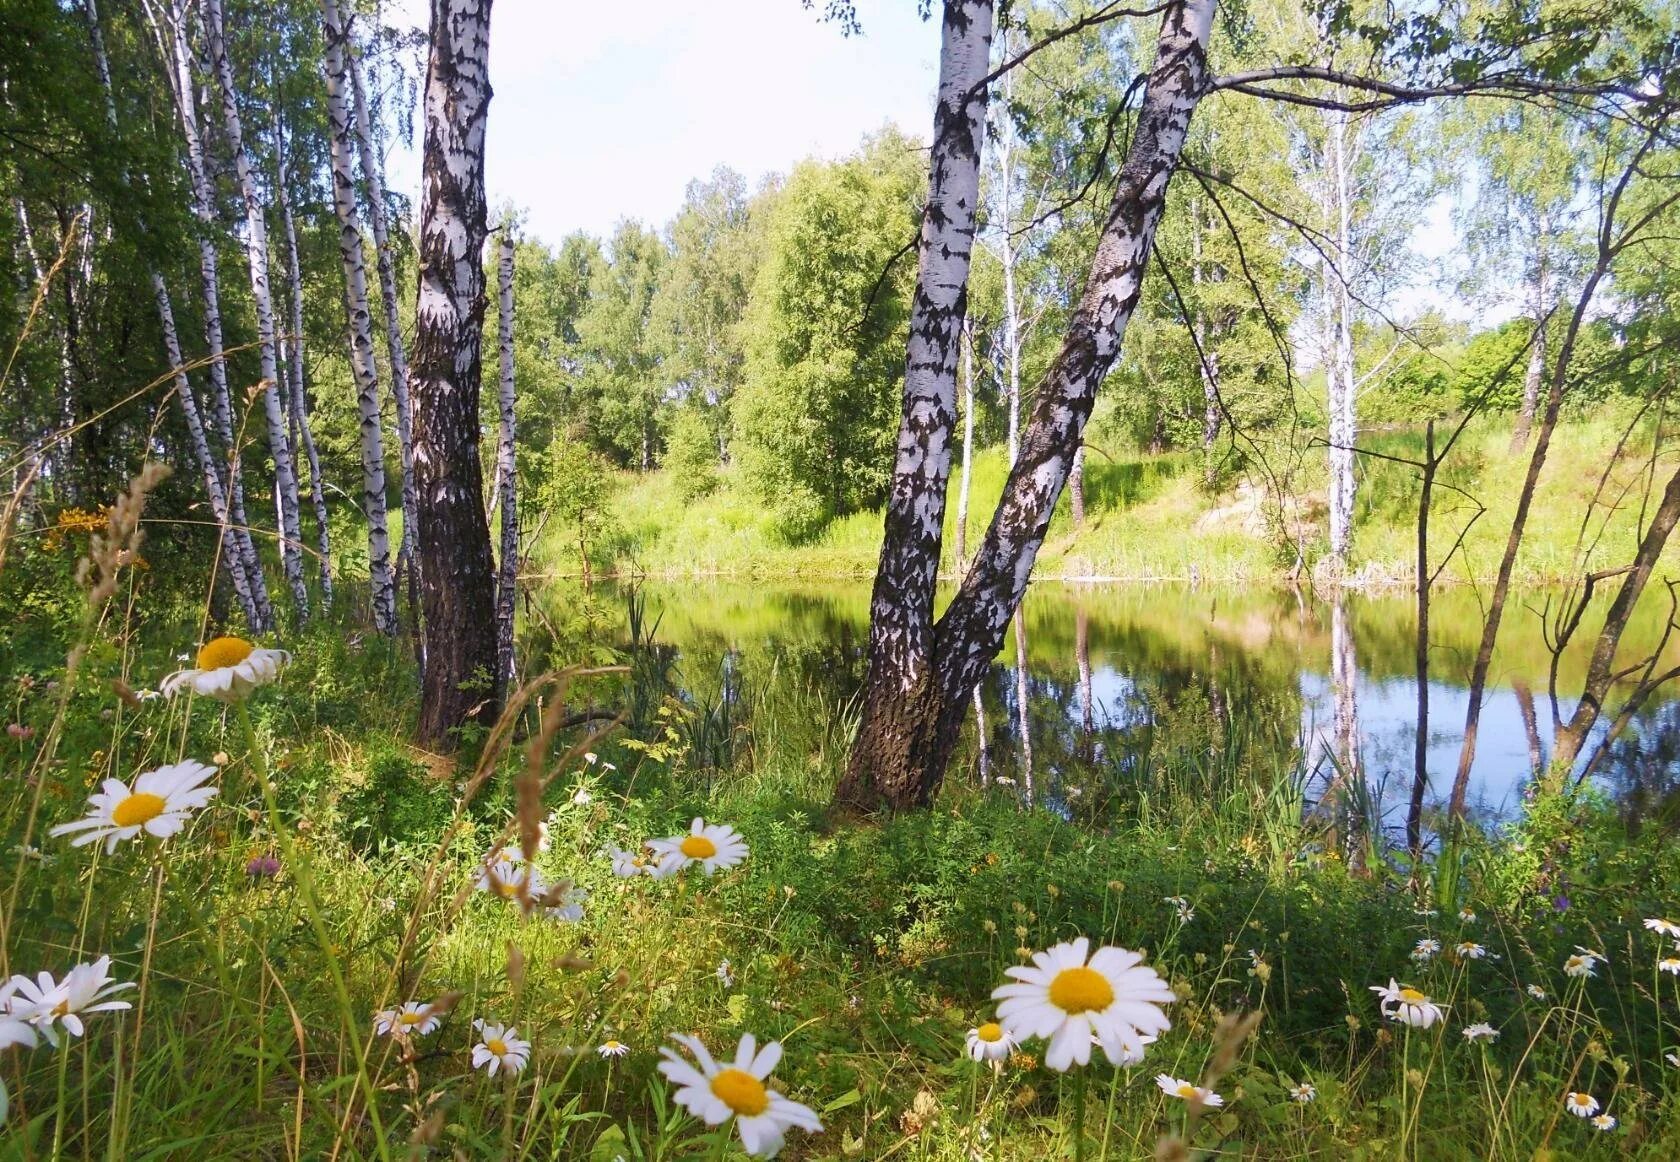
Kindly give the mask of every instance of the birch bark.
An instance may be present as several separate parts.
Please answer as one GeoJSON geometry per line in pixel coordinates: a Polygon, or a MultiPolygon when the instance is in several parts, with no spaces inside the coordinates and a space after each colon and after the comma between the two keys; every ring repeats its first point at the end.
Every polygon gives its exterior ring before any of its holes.
{"type": "MultiPolygon", "coordinates": [[[[1012,615],[1019,604],[1102,380],[1120,350],[1126,327],[1138,303],[1150,248],[1195,107],[1207,87],[1206,56],[1215,0],[1176,0],[1165,10],[1146,92],[1088,280],[1072,315],[1063,345],[1041,384],[1017,459],[972,568],[936,627],[895,610],[891,626],[903,627],[907,638],[933,642],[914,682],[906,687],[873,667],[864,695],[865,711],[847,771],[836,790],[837,803],[859,810],[927,804],[944,776],[971,691],[997,653],[1012,615]],[[896,704],[888,715],[876,710],[884,701],[896,704]]],[[[889,518],[880,575],[891,578],[925,566],[930,541],[922,532],[941,526],[943,489],[924,496],[918,523],[905,527],[889,518]]],[[[947,413],[944,429],[918,429],[908,408],[900,442],[922,438],[930,445],[948,443],[951,423],[947,413]]],[[[915,459],[895,471],[895,490],[919,479],[915,459]]],[[[937,561],[937,532],[930,545],[937,561]]]]}
{"type": "Polygon", "coordinates": [[[509,227],[504,226],[500,249],[499,274],[499,442],[497,460],[497,503],[500,508],[500,555],[496,602],[498,674],[502,683],[511,683],[514,673],[514,639],[519,547],[515,437],[514,306],[515,241],[509,227]]]}
{"type": "Polygon", "coordinates": [[[479,449],[479,408],[485,279],[482,255],[487,230],[484,179],[484,141],[491,89],[487,72],[491,0],[432,0],[430,48],[424,99],[425,118],[416,331],[411,362],[415,411],[414,466],[425,659],[419,734],[424,743],[452,748],[463,725],[494,722],[498,709],[493,683],[497,665],[493,562],[485,515],[479,449]]]}
{"type": "Polygon", "coordinates": [[[324,66],[328,108],[333,195],[345,281],[345,297],[349,328],[350,362],[357,386],[364,506],[368,522],[370,584],[374,624],[379,633],[390,635],[397,631],[395,589],[391,568],[383,442],[360,220],[356,204],[350,147],[350,112],[346,101],[348,34],[335,0],[323,0],[324,66]]]}
{"type": "Polygon", "coordinates": [[[1348,152],[1349,115],[1340,109],[1327,113],[1327,155],[1335,266],[1323,263],[1324,291],[1329,332],[1327,375],[1329,423],[1329,531],[1331,556],[1338,580],[1347,573],[1356,485],[1354,450],[1357,434],[1352,333],[1352,299],[1348,281],[1352,277],[1351,198],[1348,152]]]}
{"type": "Polygon", "coordinates": [[[233,159],[246,217],[245,241],[253,298],[257,314],[262,399],[275,475],[276,507],[280,525],[282,567],[300,616],[308,617],[309,595],[303,578],[298,486],[280,402],[281,387],[269,271],[269,250],[264,206],[257,188],[250,157],[244,141],[242,119],[223,26],[221,0],[203,0],[202,14],[211,61],[221,95],[225,131],[233,159]]]}

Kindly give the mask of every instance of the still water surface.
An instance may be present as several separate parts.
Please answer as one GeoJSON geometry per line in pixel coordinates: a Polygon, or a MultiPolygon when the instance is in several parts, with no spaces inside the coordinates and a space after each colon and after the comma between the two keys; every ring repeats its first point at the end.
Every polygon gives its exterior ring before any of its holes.
{"type": "MultiPolygon", "coordinates": [[[[1307,777],[1309,799],[1351,750],[1382,808],[1385,829],[1401,830],[1413,775],[1417,714],[1414,598],[1409,594],[1347,595],[1340,610],[1307,591],[1042,583],[1031,586],[1017,634],[1008,635],[967,727],[967,757],[952,776],[998,780],[1053,804],[1090,764],[1136,764],[1171,748],[1232,756],[1251,767],[1307,777]],[[975,720],[983,718],[986,762],[973,744],[975,720]],[[1345,664],[1331,666],[1337,644],[1345,664]]],[[[640,588],[660,640],[674,649],[676,679],[702,703],[728,698],[749,707],[748,693],[779,683],[800,690],[818,713],[842,715],[864,676],[868,583],[649,582],[640,588]]],[[[1468,798],[1477,814],[1492,824],[1515,814],[1535,764],[1548,757],[1553,709],[1548,693],[1549,654],[1541,628],[1547,594],[1512,601],[1482,715],[1468,798]]],[[[1456,768],[1466,709],[1466,686],[1482,623],[1478,594],[1461,588],[1437,593],[1432,610],[1428,803],[1444,803],[1456,768]]],[[[1680,688],[1664,688],[1612,744],[1594,778],[1637,813],[1680,788],[1680,688]]],[[[1661,640],[1664,609],[1644,608],[1624,639],[1624,658],[1649,653],[1661,640]]],[[[1558,663],[1559,712],[1567,719],[1584,673],[1587,649],[1570,648],[1558,663]]]]}

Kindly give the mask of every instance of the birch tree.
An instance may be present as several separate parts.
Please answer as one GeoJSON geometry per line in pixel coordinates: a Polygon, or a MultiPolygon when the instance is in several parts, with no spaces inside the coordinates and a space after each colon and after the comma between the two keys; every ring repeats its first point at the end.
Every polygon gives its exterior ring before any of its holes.
{"type": "Polygon", "coordinates": [[[420,270],[412,364],[415,411],[414,457],[425,658],[419,735],[433,746],[454,747],[460,726],[496,719],[497,638],[493,607],[494,573],[485,513],[479,451],[479,405],[485,278],[482,254],[486,233],[484,138],[491,91],[487,72],[491,0],[432,0],[430,50],[424,96],[425,123],[420,234],[420,270]]]}
{"type": "Polygon", "coordinates": [[[264,208],[245,141],[238,97],[224,34],[221,0],[203,0],[203,18],[212,66],[221,95],[227,144],[231,151],[246,218],[245,244],[258,326],[258,346],[262,380],[260,387],[275,475],[276,504],[279,517],[282,565],[300,617],[309,614],[309,597],[302,570],[298,486],[280,402],[281,387],[269,269],[269,248],[264,208]]]}
{"type": "MultiPolygon", "coordinates": [[[[872,609],[870,670],[856,742],[835,800],[858,809],[927,803],[943,776],[971,691],[989,664],[1020,600],[1094,403],[1097,386],[1112,365],[1141,288],[1151,241],[1194,109],[1203,92],[1214,0],[1174,0],[1163,16],[1153,69],[1090,274],[1060,351],[1044,378],[1001,500],[972,567],[939,623],[932,621],[934,569],[938,562],[950,451],[955,342],[938,364],[911,343],[904,419],[872,609]],[[924,388],[912,376],[923,366],[942,373],[924,388]]],[[[946,50],[943,57],[927,222],[940,224],[940,163],[959,146],[940,142],[965,104],[972,110],[960,145],[976,151],[986,75],[966,54],[946,50]]],[[[926,343],[943,332],[913,318],[912,333],[926,343]]],[[[979,157],[962,156],[977,190],[979,157]]],[[[956,253],[948,243],[936,253],[924,243],[923,256],[956,253]]],[[[944,292],[960,304],[964,286],[944,292]]],[[[942,330],[954,333],[961,311],[942,330]]],[[[948,274],[936,260],[930,270],[948,274]]],[[[953,27],[947,6],[947,38],[953,27]]]]}
{"type": "Polygon", "coordinates": [[[395,410],[400,462],[403,525],[398,557],[412,568],[415,531],[417,525],[413,473],[413,411],[406,354],[404,350],[398,310],[398,290],[394,254],[388,225],[382,161],[375,147],[365,80],[360,58],[348,36],[344,49],[349,65],[360,164],[367,193],[369,223],[373,235],[384,320],[384,329],[395,410]]]}
{"type": "Polygon", "coordinates": [[[350,139],[351,124],[347,93],[348,31],[335,0],[322,0],[325,45],[324,66],[330,134],[331,173],[334,207],[339,226],[339,245],[344,272],[351,366],[357,387],[364,509],[368,525],[370,587],[374,626],[379,633],[394,634],[397,627],[395,589],[390,557],[383,441],[381,428],[378,385],[371,326],[361,225],[355,197],[350,139]]]}
{"type": "Polygon", "coordinates": [[[497,503],[500,508],[500,556],[496,600],[498,679],[504,683],[511,682],[514,674],[514,639],[519,553],[519,527],[517,498],[514,337],[514,284],[516,245],[510,225],[504,225],[500,244],[498,341],[499,355],[499,441],[497,455],[497,503]]]}

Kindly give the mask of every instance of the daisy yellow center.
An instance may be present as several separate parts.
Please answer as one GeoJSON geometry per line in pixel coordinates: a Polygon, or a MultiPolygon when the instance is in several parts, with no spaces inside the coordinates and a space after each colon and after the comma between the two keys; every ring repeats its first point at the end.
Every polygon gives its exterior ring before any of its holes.
{"type": "Polygon", "coordinates": [[[1582,1093],[1571,1093],[1571,1099],[1574,1105],[1584,1106],[1588,1105],[1591,1100],[1590,1096],[1582,1093]]]}
{"type": "Polygon", "coordinates": [[[707,859],[716,856],[718,852],[716,844],[710,839],[702,835],[691,835],[684,838],[680,845],[680,851],[690,859],[707,859]]]}
{"type": "Polygon", "coordinates": [[[1197,1096],[1197,1089],[1194,1085],[1187,1083],[1183,1083],[1178,1086],[1176,1090],[1177,1095],[1188,1100],[1197,1096]]]}
{"type": "Polygon", "coordinates": [[[506,1043],[502,1038],[494,1037],[486,1040],[485,1046],[494,1056],[499,1057],[505,1056],[508,1052],[508,1047],[506,1043]]]}
{"type": "Polygon", "coordinates": [[[769,1094],[762,1082],[746,1071],[734,1068],[724,1068],[710,1080],[710,1088],[713,1094],[738,1116],[752,1117],[763,1114],[769,1107],[769,1094]]]}
{"type": "Polygon", "coordinates": [[[67,998],[57,1005],[52,1011],[52,1016],[57,1017],[62,1017],[66,1015],[70,1012],[70,1000],[67,998]]]}
{"type": "Polygon", "coordinates": [[[511,898],[516,895],[519,887],[517,882],[506,880],[496,876],[492,876],[493,888],[496,894],[503,898],[511,898]]]}
{"type": "Polygon", "coordinates": [[[130,795],[117,804],[112,811],[112,821],[120,827],[140,826],[159,816],[166,809],[166,802],[163,797],[147,792],[137,792],[130,795]]]}
{"type": "Polygon", "coordinates": [[[1410,1005],[1415,1005],[1427,1003],[1429,999],[1427,995],[1415,989],[1408,987],[1400,989],[1398,996],[1403,1003],[1410,1005]]]}
{"type": "Polygon", "coordinates": [[[604,1043],[603,1048],[610,1050],[617,1050],[622,1044],[616,1040],[610,1040],[604,1043]]]}
{"type": "Polygon", "coordinates": [[[413,1026],[424,1022],[427,1015],[424,1011],[409,1011],[401,1014],[399,1018],[399,1023],[405,1026],[413,1026]]]}
{"type": "Polygon", "coordinates": [[[1105,976],[1093,969],[1082,965],[1061,970],[1051,982],[1048,991],[1049,1002],[1065,1012],[1074,1015],[1090,1011],[1105,1011],[1115,1000],[1112,986],[1105,976]]]}
{"type": "Polygon", "coordinates": [[[997,1022],[987,1022],[977,1028],[976,1035],[979,1040],[989,1043],[995,1043],[1001,1040],[1003,1036],[1003,1030],[997,1022]]]}
{"type": "Polygon", "coordinates": [[[199,669],[208,671],[224,669],[237,665],[247,659],[254,650],[253,644],[237,637],[224,636],[213,639],[205,644],[197,653],[197,664],[199,669]]]}

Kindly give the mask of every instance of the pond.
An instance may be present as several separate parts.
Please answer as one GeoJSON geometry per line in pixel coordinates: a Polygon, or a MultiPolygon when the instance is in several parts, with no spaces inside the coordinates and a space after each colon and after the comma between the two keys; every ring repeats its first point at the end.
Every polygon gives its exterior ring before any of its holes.
{"type": "MultiPolygon", "coordinates": [[[[1337,605],[1309,591],[1041,582],[1031,587],[1020,618],[979,691],[951,777],[981,781],[1052,807],[1065,807],[1088,771],[1176,758],[1234,764],[1304,781],[1308,801],[1355,763],[1391,837],[1402,835],[1413,778],[1417,714],[1414,598],[1410,593],[1346,594],[1337,605]]],[[[658,640],[671,649],[672,677],[697,705],[730,707],[739,722],[768,695],[785,694],[796,715],[827,719],[827,730],[849,730],[864,672],[869,590],[868,582],[649,581],[638,588],[658,640]]],[[[1509,605],[1482,713],[1467,798],[1473,815],[1491,825],[1513,817],[1534,769],[1548,760],[1553,709],[1547,687],[1552,661],[1542,626],[1562,594],[1518,594],[1509,605]]],[[[1431,612],[1427,805],[1444,805],[1456,770],[1483,607],[1476,591],[1460,586],[1436,593],[1431,612]]],[[[1649,700],[1602,756],[1592,778],[1636,816],[1675,796],[1680,779],[1680,686],[1670,686],[1649,700]]],[[[1594,617],[1589,613],[1580,636],[1557,662],[1558,712],[1568,717],[1584,676],[1594,617]]],[[[1653,652],[1661,641],[1666,611],[1648,602],[1623,637],[1624,658],[1653,652]]]]}

